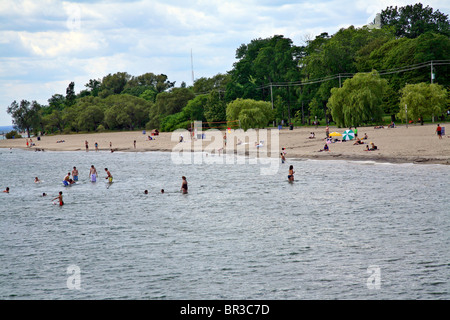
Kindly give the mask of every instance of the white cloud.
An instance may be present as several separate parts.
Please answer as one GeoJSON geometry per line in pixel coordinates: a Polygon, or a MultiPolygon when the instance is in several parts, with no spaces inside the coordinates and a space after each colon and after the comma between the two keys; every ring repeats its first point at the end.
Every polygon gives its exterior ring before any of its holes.
{"type": "MultiPolygon", "coordinates": [[[[0,125],[9,125],[10,119],[5,112],[7,106],[14,100],[28,99],[44,103],[55,93],[64,94],[68,84],[73,80],[78,93],[90,79],[101,78],[109,73],[126,72],[134,76],[149,72],[165,74],[178,85],[183,81],[191,85],[191,66],[190,53],[193,52],[195,77],[208,77],[231,70],[237,47],[259,37],[264,38],[279,34],[292,39],[294,44],[302,45],[305,37],[313,38],[323,32],[333,34],[343,27],[354,26],[359,27],[372,21],[377,13],[391,5],[403,6],[416,3],[407,1],[331,0],[312,1],[290,0],[199,0],[195,1],[167,0],[110,1],[0,0],[0,117],[0,125]]],[[[420,1],[447,14],[450,10],[450,4],[441,0],[420,1]]]]}

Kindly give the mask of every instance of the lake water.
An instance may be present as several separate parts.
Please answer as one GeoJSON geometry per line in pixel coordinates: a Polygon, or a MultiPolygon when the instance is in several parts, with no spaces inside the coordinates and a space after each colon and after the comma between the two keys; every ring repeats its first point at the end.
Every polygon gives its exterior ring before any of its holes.
{"type": "Polygon", "coordinates": [[[379,164],[368,162],[289,160],[274,175],[260,175],[261,164],[173,164],[170,153],[46,152],[0,149],[0,189],[10,188],[10,194],[0,193],[0,299],[284,299],[449,299],[450,253],[450,221],[448,200],[450,167],[439,165],[379,164]],[[80,183],[64,188],[61,181],[74,165],[80,170],[80,183]],[[100,177],[96,183],[88,182],[89,166],[95,165],[100,177]],[[189,195],[179,193],[182,175],[187,176],[189,195]],[[288,164],[294,164],[296,182],[287,183],[288,164]],[[53,205],[52,198],[63,190],[65,206],[53,205]],[[114,184],[106,184],[104,167],[109,169],[114,177],[114,184]],[[36,175],[43,181],[38,184],[33,183],[36,175]]]}

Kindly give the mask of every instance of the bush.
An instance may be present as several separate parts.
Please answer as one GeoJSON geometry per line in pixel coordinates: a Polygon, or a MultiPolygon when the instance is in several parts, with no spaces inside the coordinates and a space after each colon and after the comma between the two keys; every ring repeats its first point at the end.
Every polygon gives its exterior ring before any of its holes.
{"type": "Polygon", "coordinates": [[[14,130],[11,131],[5,134],[6,139],[21,138],[23,137],[16,131],[14,130]]]}

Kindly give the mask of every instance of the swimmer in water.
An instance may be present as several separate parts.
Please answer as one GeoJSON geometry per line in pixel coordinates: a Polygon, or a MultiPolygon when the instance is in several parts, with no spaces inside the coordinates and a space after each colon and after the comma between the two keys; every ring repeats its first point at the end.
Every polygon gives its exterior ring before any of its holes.
{"type": "Polygon", "coordinates": [[[289,170],[288,180],[291,182],[294,181],[294,175],[295,171],[293,169],[293,165],[290,165],[289,170]]]}
{"type": "Polygon", "coordinates": [[[148,190],[146,190],[145,189],[144,194],[148,194],[148,190]]]}
{"type": "Polygon", "coordinates": [[[187,194],[188,192],[188,186],[187,181],[185,176],[182,176],[182,182],[181,191],[183,194],[187,194]]]}
{"type": "Polygon", "coordinates": [[[74,181],[78,181],[78,174],[79,174],[77,169],[74,165],[72,172],[73,179],[74,181]]]}
{"type": "Polygon", "coordinates": [[[35,182],[36,183],[40,183],[41,182],[38,177],[35,177],[34,183],[35,182]]]}
{"type": "Polygon", "coordinates": [[[90,172],[90,176],[91,182],[96,182],[97,172],[95,167],[93,166],[95,165],[91,165],[90,172]]]}
{"type": "Polygon", "coordinates": [[[161,194],[165,193],[164,192],[164,189],[161,189],[161,194]]]}
{"type": "Polygon", "coordinates": [[[52,201],[57,200],[59,200],[59,205],[62,206],[64,205],[62,193],[62,191],[60,191],[59,194],[59,196],[53,199],[52,200],[52,201]]]}
{"type": "Polygon", "coordinates": [[[112,183],[113,178],[111,174],[107,168],[105,168],[105,172],[107,173],[107,177],[104,179],[108,179],[108,182],[111,183],[112,183]]]}
{"type": "Polygon", "coordinates": [[[9,193],[9,187],[5,187],[7,188],[2,192],[6,193],[9,193]]]}
{"type": "Polygon", "coordinates": [[[63,184],[66,186],[70,184],[70,179],[71,181],[70,175],[70,171],[65,177],[63,181],[63,184]]]}

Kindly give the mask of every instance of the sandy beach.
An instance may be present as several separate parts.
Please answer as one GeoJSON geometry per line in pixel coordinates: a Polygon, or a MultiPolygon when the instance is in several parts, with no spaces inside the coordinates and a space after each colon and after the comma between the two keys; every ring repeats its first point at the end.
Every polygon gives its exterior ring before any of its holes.
{"type": "MultiPolygon", "coordinates": [[[[367,133],[368,139],[362,141],[366,144],[354,145],[354,140],[327,144],[330,151],[318,152],[324,147],[326,134],[324,126],[295,128],[291,130],[284,128],[279,131],[279,144],[280,150],[272,150],[278,154],[285,147],[286,158],[329,159],[388,162],[395,163],[419,163],[450,164],[450,134],[448,133],[439,139],[435,132],[437,124],[400,125],[395,128],[386,128],[362,127],[358,128],[358,137],[362,138],[367,133]],[[378,147],[377,151],[364,151],[367,145],[373,142],[378,147]],[[311,131],[315,133],[315,138],[309,139],[311,131]]],[[[41,136],[39,142],[36,137],[32,137],[33,146],[27,148],[26,138],[4,140],[0,140],[0,148],[19,148],[34,151],[79,151],[86,152],[84,141],[88,141],[89,152],[95,152],[95,143],[98,143],[99,152],[111,152],[110,142],[114,151],[131,152],[170,151],[179,144],[179,133],[161,133],[152,140],[148,139],[149,132],[135,131],[121,132],[41,136]]],[[[329,126],[329,133],[337,132],[342,134],[346,129],[329,126]]],[[[211,140],[206,139],[203,143],[203,150],[211,144],[211,140]]],[[[185,143],[193,143],[188,135],[184,135],[185,143]]],[[[441,127],[447,127],[447,132],[450,132],[450,124],[441,123],[441,127]]],[[[270,140],[263,148],[271,148],[270,140]]],[[[342,140],[342,136],[337,138],[342,140]]]]}

